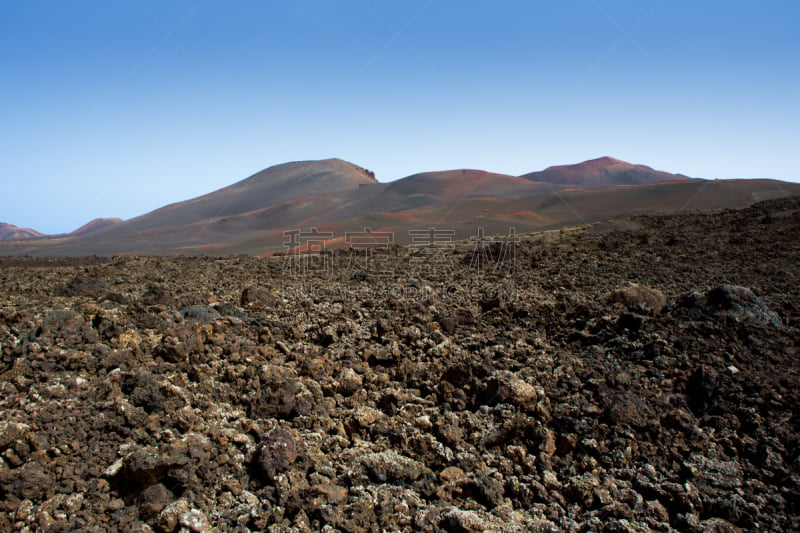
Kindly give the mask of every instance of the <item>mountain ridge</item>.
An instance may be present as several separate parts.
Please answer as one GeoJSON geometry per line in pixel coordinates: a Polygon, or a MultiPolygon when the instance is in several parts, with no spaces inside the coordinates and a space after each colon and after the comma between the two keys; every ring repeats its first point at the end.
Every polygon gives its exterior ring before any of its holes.
{"type": "Polygon", "coordinates": [[[330,233],[330,242],[346,245],[345,234],[369,229],[395,232],[397,245],[409,243],[411,232],[420,228],[448,228],[456,239],[469,238],[479,229],[487,235],[506,234],[512,226],[517,233],[529,233],[573,225],[580,225],[647,212],[674,212],[690,210],[744,207],[758,201],[800,193],[800,184],[763,180],[699,180],[655,170],[605,156],[574,165],[548,167],[551,181],[531,179],[531,174],[516,176],[472,169],[462,169],[419,173],[386,183],[379,182],[372,171],[340,159],[301,161],[272,166],[234,183],[201,196],[168,205],[120,223],[98,219],[69,234],[0,240],[0,255],[21,255],[56,256],[136,254],[267,255],[285,249],[285,232],[314,228],[330,233]],[[588,177],[576,184],[573,177],[560,184],[559,173],[584,172],[588,177]]]}
{"type": "Polygon", "coordinates": [[[576,164],[558,165],[548,167],[541,171],[535,171],[519,177],[533,181],[565,185],[598,186],[633,185],[643,185],[668,181],[686,181],[694,179],[684,175],[655,170],[651,167],[639,164],[633,164],[608,156],[603,156],[598,158],[585,161],[576,164]]]}
{"type": "Polygon", "coordinates": [[[106,228],[123,222],[122,218],[111,217],[106,218],[96,218],[87,223],[75,230],[69,233],[70,236],[81,236],[88,235],[106,228]]]}
{"type": "Polygon", "coordinates": [[[31,228],[17,226],[9,223],[0,222],[0,240],[21,239],[41,237],[43,234],[31,228]]]}

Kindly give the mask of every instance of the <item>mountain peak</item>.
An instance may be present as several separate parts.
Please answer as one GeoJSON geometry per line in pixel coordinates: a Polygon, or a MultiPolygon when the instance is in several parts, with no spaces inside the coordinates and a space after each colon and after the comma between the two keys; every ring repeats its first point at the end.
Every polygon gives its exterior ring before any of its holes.
{"type": "Polygon", "coordinates": [[[251,186],[256,183],[269,183],[290,182],[322,180],[329,181],[334,177],[332,185],[337,187],[342,186],[346,188],[355,183],[377,183],[374,172],[350,162],[337,158],[297,161],[275,165],[264,169],[233,185],[233,187],[246,185],[251,186]]]}
{"type": "Polygon", "coordinates": [[[269,167],[231,185],[192,199],[166,206],[128,221],[129,225],[143,231],[152,228],[185,226],[193,224],[202,224],[209,220],[245,215],[289,202],[316,197],[325,197],[357,189],[362,185],[371,185],[377,183],[373,172],[341,159],[326,159],[289,162],[269,167]]]}
{"type": "Polygon", "coordinates": [[[578,164],[551,166],[542,171],[526,174],[521,177],[529,180],[564,185],[576,185],[590,187],[624,185],[642,185],[675,180],[685,181],[691,179],[683,175],[657,171],[648,166],[632,164],[609,156],[604,156],[599,158],[588,160],[578,164]]]}
{"type": "Polygon", "coordinates": [[[71,232],[69,235],[74,236],[80,236],[90,234],[105,228],[122,222],[122,219],[118,218],[95,218],[79,228],[71,232]]]}
{"type": "Polygon", "coordinates": [[[585,161],[583,163],[579,163],[579,165],[604,165],[606,166],[622,164],[623,165],[632,166],[631,164],[619,159],[614,158],[609,156],[603,156],[598,158],[585,161]]]}
{"type": "Polygon", "coordinates": [[[362,174],[366,177],[371,181],[375,183],[379,183],[375,176],[375,172],[350,162],[337,158],[333,158],[325,161],[330,161],[346,165],[354,169],[358,172],[362,174]]]}
{"type": "Polygon", "coordinates": [[[0,240],[12,240],[39,237],[43,236],[43,234],[33,229],[20,227],[10,224],[0,222],[0,240]]]}
{"type": "Polygon", "coordinates": [[[633,167],[634,165],[619,159],[608,156],[603,156],[598,158],[587,160],[579,163],[563,165],[553,165],[544,170],[568,168],[583,171],[597,170],[609,167],[616,166],[633,167]]]}

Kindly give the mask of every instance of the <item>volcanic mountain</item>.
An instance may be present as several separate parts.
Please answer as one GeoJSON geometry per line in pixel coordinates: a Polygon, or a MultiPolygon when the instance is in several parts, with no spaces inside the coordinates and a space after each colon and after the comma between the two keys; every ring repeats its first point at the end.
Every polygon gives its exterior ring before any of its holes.
{"type": "Polygon", "coordinates": [[[371,171],[339,159],[287,163],[271,167],[229,186],[193,199],[169,205],[124,222],[94,221],[71,234],[7,240],[0,242],[0,255],[65,256],[130,254],[157,255],[224,255],[239,254],[266,255],[291,249],[294,243],[290,236],[300,231],[317,237],[329,248],[348,247],[348,236],[368,229],[392,234],[391,243],[410,244],[419,230],[446,229],[454,240],[486,235],[522,234],[623,218],[644,212],[677,213],[691,210],[745,207],[759,201],[800,194],[800,185],[770,180],[698,180],[608,158],[603,158],[575,165],[555,167],[520,177],[468,169],[418,173],[389,183],[379,183],[371,171]]]}
{"type": "Polygon", "coordinates": [[[99,231],[113,225],[123,222],[121,218],[96,218],[70,233],[69,236],[81,236],[88,235],[97,231],[99,231]]]}
{"type": "Polygon", "coordinates": [[[326,196],[340,192],[378,183],[370,171],[340,159],[286,163],[268,168],[232,185],[200,197],[167,206],[128,221],[139,231],[155,228],[171,228],[205,222],[228,217],[244,215],[289,202],[300,202],[304,199],[321,195],[326,196]]]}
{"type": "Polygon", "coordinates": [[[562,185],[576,185],[592,187],[597,187],[619,185],[642,185],[670,181],[690,181],[690,177],[679,174],[674,174],[655,170],[648,166],[631,164],[611,157],[602,157],[597,159],[589,160],[578,164],[554,166],[549,167],[542,171],[532,172],[520,177],[533,181],[544,182],[562,185]]]}
{"type": "Polygon", "coordinates": [[[0,240],[6,240],[23,239],[42,236],[44,234],[29,228],[23,228],[13,225],[5,223],[0,223],[0,240]]]}

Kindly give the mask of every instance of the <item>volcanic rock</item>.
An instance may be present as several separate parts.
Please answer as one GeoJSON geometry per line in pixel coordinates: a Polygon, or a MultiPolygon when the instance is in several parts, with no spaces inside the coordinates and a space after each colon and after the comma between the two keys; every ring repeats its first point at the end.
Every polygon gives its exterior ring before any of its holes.
{"type": "Polygon", "coordinates": [[[607,531],[800,530],[799,410],[800,370],[798,366],[800,199],[788,199],[708,214],[645,215],[624,221],[632,229],[605,235],[589,230],[523,237],[515,246],[513,269],[477,271],[464,251],[445,254],[431,271],[406,248],[393,249],[386,276],[371,272],[367,282],[352,282],[353,268],[365,255],[346,250],[327,256],[331,269],[324,274],[286,271],[285,257],[144,257],[33,259],[0,259],[0,531],[607,531]],[[502,295],[498,306],[483,300],[486,294],[502,295]],[[268,301],[280,291],[280,306],[268,301]]]}
{"type": "Polygon", "coordinates": [[[361,462],[366,469],[371,478],[379,482],[406,481],[413,481],[429,471],[423,464],[417,461],[399,454],[394,451],[386,451],[384,452],[372,453],[368,454],[361,458],[361,462]]]}
{"type": "Polygon", "coordinates": [[[637,284],[631,284],[630,286],[614,290],[610,292],[605,296],[606,300],[612,303],[618,303],[630,308],[635,308],[639,307],[652,312],[659,312],[666,304],[666,299],[664,295],[661,291],[637,284]]]}
{"type": "Polygon", "coordinates": [[[257,465],[269,480],[274,480],[277,473],[284,470],[297,460],[297,447],[295,442],[290,433],[283,429],[274,429],[268,433],[265,439],[259,444],[258,449],[257,465]]]}
{"type": "Polygon", "coordinates": [[[784,327],[778,316],[759,298],[749,288],[727,284],[723,284],[713,288],[706,292],[695,292],[683,298],[684,305],[692,305],[706,308],[713,312],[725,314],[738,322],[744,322],[756,325],[773,327],[780,330],[784,327]]]}

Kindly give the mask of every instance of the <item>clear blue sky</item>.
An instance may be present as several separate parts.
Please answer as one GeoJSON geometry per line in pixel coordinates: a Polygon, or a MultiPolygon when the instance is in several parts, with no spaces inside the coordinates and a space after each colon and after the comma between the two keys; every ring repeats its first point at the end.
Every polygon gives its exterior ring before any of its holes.
{"type": "Polygon", "coordinates": [[[797,181],[800,135],[800,4],[795,0],[498,0],[494,1],[436,0],[0,0],[0,220],[50,233],[71,231],[96,216],[130,217],[225,186],[275,163],[337,156],[374,170],[382,182],[421,171],[469,167],[516,174],[607,155],[697,177],[718,178],[770,177],[797,181]]]}

